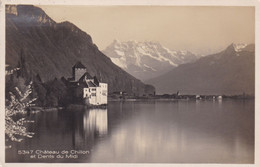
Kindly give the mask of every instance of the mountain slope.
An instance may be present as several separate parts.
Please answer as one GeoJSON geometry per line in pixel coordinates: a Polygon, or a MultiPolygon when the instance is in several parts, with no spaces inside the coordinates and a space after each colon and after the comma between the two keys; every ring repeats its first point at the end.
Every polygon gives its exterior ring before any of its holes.
{"type": "Polygon", "coordinates": [[[146,82],[152,84],[156,87],[157,93],[174,93],[179,91],[185,94],[240,94],[244,92],[248,94],[254,94],[254,77],[255,73],[254,69],[255,65],[254,50],[254,45],[236,45],[232,44],[225,50],[219,53],[212,55],[207,56],[200,59],[193,63],[186,64],[182,65],[163,75],[152,79],[146,82]]]}
{"type": "Polygon", "coordinates": [[[132,41],[122,42],[115,40],[102,52],[106,55],[111,58],[112,62],[114,63],[132,75],[142,80],[146,80],[157,76],[170,70],[180,64],[183,64],[197,60],[199,56],[193,54],[187,51],[176,51],[170,50],[164,47],[160,44],[155,42],[142,42],[132,41]]]}
{"type": "Polygon", "coordinates": [[[48,16],[45,13],[42,9],[28,5],[20,5],[16,6],[12,5],[6,5],[6,63],[13,67],[17,67],[17,63],[23,53],[28,71],[33,76],[39,75],[43,82],[50,81],[56,77],[59,78],[63,76],[67,78],[72,75],[72,71],[71,67],[78,61],[81,61],[86,67],[89,73],[94,76],[95,74],[101,81],[109,83],[109,92],[118,91],[125,91],[131,94],[137,94],[152,93],[151,89],[151,86],[147,86],[112,63],[110,59],[98,50],[97,46],[92,41],[91,36],[81,30],[71,23],[67,22],[57,23],[48,16]],[[147,92],[146,90],[151,90],[151,92],[147,92]]]}

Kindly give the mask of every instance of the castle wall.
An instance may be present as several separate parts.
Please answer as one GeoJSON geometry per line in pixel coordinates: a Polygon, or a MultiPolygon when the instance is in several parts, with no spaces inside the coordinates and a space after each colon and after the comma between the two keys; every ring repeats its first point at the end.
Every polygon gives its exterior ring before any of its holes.
{"type": "Polygon", "coordinates": [[[83,97],[87,103],[88,103],[92,105],[96,105],[107,104],[107,84],[105,83],[100,83],[100,86],[99,87],[95,87],[85,88],[83,90],[83,97]]]}

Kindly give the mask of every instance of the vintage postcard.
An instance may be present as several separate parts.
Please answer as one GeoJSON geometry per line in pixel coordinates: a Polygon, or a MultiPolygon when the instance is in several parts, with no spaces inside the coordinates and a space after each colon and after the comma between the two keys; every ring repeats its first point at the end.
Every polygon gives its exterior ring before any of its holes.
{"type": "Polygon", "coordinates": [[[179,1],[125,2],[69,2],[50,3],[42,1],[27,3],[12,1],[4,1],[1,5],[1,29],[2,39],[1,68],[3,72],[2,83],[1,107],[2,139],[3,143],[0,166],[37,165],[64,165],[69,163],[75,165],[97,164],[102,165],[111,164],[176,165],[180,166],[192,164],[201,165],[230,165],[234,164],[254,166],[260,165],[257,159],[257,110],[257,61],[257,10],[260,2],[252,1],[241,3],[234,1],[228,4],[199,2],[183,3],[179,1]]]}

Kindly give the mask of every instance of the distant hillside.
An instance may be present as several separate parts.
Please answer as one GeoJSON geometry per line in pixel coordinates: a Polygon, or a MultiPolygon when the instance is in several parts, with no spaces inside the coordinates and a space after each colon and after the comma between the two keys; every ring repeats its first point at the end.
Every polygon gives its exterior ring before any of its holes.
{"type": "Polygon", "coordinates": [[[72,71],[71,67],[78,61],[80,61],[84,64],[91,75],[96,76],[100,80],[109,84],[109,92],[118,91],[125,91],[131,94],[137,94],[141,95],[145,93],[153,93],[154,89],[152,86],[145,85],[139,80],[130,75],[114,64],[108,57],[104,55],[92,41],[91,36],[82,31],[70,22],[57,23],[48,16],[45,13],[42,9],[28,5],[6,5],[6,63],[13,67],[16,67],[22,55],[24,56],[26,69],[29,74],[36,77],[37,73],[43,82],[52,80],[56,77],[59,78],[63,76],[67,78],[72,75],[72,71]]]}
{"type": "Polygon", "coordinates": [[[156,87],[157,93],[174,93],[178,91],[185,94],[240,94],[245,93],[253,95],[254,94],[255,78],[255,47],[253,44],[249,45],[242,44],[238,45],[233,44],[229,46],[228,45],[227,49],[219,53],[211,55],[201,58],[195,62],[182,65],[163,75],[152,79],[147,81],[147,83],[152,84],[156,87]]]}
{"type": "Polygon", "coordinates": [[[187,51],[179,51],[171,50],[163,46],[157,42],[140,42],[134,41],[120,42],[119,40],[115,40],[102,52],[106,55],[111,58],[112,62],[114,63],[132,75],[144,81],[145,80],[161,75],[163,73],[167,72],[180,64],[183,64],[197,60],[200,56],[187,51]]]}

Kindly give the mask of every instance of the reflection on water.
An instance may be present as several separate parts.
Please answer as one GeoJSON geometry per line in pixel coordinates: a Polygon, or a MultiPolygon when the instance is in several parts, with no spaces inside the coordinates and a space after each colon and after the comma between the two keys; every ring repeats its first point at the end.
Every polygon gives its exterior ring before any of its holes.
{"type": "Polygon", "coordinates": [[[254,159],[254,111],[252,102],[238,101],[223,101],[219,102],[205,101],[178,101],[174,102],[142,103],[127,104],[123,104],[128,107],[122,109],[123,115],[130,114],[133,118],[122,121],[119,126],[115,127],[109,138],[97,146],[91,157],[91,162],[167,162],[190,163],[253,163],[254,159]]]}
{"type": "MultiPolygon", "coordinates": [[[[28,119],[35,120],[35,122],[32,127],[28,127],[30,131],[36,132],[32,139],[26,139],[20,143],[13,143],[13,148],[6,150],[6,161],[10,162],[70,162],[70,159],[62,161],[58,159],[30,159],[29,156],[25,156],[17,155],[18,150],[51,150],[55,151],[70,150],[85,150],[89,151],[95,143],[97,138],[101,138],[106,136],[108,131],[108,122],[107,109],[77,109],[73,110],[63,110],[59,111],[43,112],[35,114],[30,115],[28,119]]],[[[81,160],[80,159],[76,159],[76,162],[81,160]]],[[[88,158],[88,155],[83,158],[88,158]]]]}
{"type": "Polygon", "coordinates": [[[73,149],[80,149],[84,148],[90,150],[95,141],[96,138],[103,137],[107,134],[108,126],[107,113],[107,109],[87,109],[82,112],[74,113],[74,116],[72,132],[72,143],[73,149]]]}
{"type": "Polygon", "coordinates": [[[29,128],[36,133],[33,139],[27,139],[21,143],[16,143],[13,148],[6,151],[7,162],[106,162],[139,162],[198,163],[254,163],[254,100],[241,100],[203,101],[199,100],[195,101],[180,101],[161,101],[139,102],[110,102],[107,110],[97,109],[86,110],[78,109],[41,113],[31,115],[30,118],[35,120],[34,125],[29,128]],[[91,154],[81,156],[77,159],[71,159],[61,160],[57,159],[47,160],[46,159],[36,160],[30,159],[26,156],[17,155],[18,149],[33,149],[66,150],[74,149],[77,150],[89,150],[91,154]]]}
{"type": "Polygon", "coordinates": [[[91,146],[94,142],[97,137],[102,137],[106,135],[108,130],[107,109],[88,109],[90,110],[85,110],[76,120],[75,133],[73,137],[74,142],[73,145],[75,149],[79,149],[83,147],[81,146],[86,146],[90,149],[91,146]]]}
{"type": "Polygon", "coordinates": [[[108,134],[107,133],[108,124],[107,117],[107,109],[92,109],[84,113],[83,122],[84,126],[84,130],[86,133],[91,132],[97,132],[100,136],[108,134]]]}

